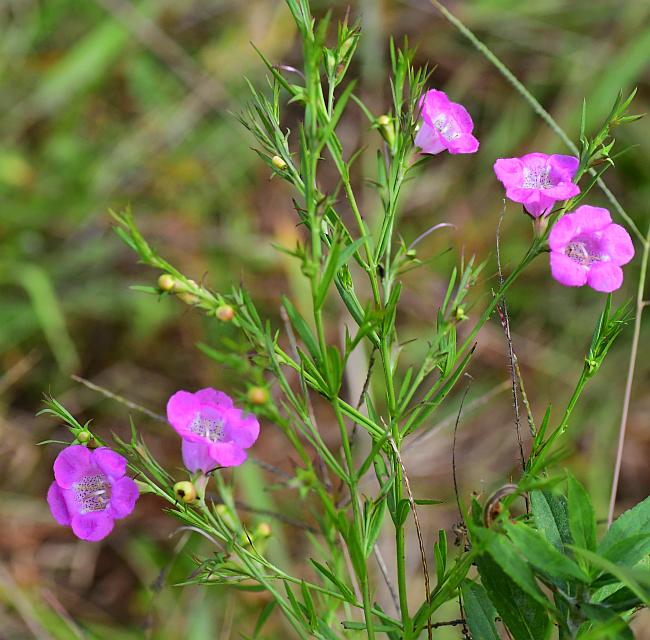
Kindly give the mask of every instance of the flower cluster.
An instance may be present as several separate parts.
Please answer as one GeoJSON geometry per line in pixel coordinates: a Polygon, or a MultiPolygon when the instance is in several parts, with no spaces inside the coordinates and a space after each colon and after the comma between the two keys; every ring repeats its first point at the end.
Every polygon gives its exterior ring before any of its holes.
{"type": "MultiPolygon", "coordinates": [[[[59,453],[53,466],[55,480],[50,487],[47,496],[52,515],[59,524],[71,527],[74,534],[82,540],[100,541],[113,530],[114,520],[124,518],[132,512],[140,492],[134,480],[126,476],[127,459],[107,447],[92,449],[75,443],[59,453]]],[[[185,466],[192,473],[200,472],[207,473],[218,467],[238,466],[246,460],[246,449],[253,445],[259,434],[259,423],[256,417],[235,407],[231,398],[224,393],[211,388],[206,388],[194,393],[179,391],[168,400],[167,410],[169,422],[183,438],[182,455],[185,466]]],[[[190,503],[197,497],[187,487],[193,488],[192,483],[185,481],[174,485],[174,494],[184,502],[190,503]]]]}
{"type": "MultiPolygon", "coordinates": [[[[613,224],[609,212],[605,209],[585,205],[561,217],[550,231],[549,240],[551,273],[554,279],[563,285],[575,287],[587,285],[599,292],[612,292],[621,287],[623,280],[622,266],[634,257],[634,249],[630,235],[621,225],[613,224]]],[[[579,166],[578,157],[535,152],[516,158],[504,158],[496,160],[493,171],[505,188],[507,198],[523,205],[525,211],[534,218],[541,218],[549,215],[557,202],[565,202],[580,194],[580,187],[574,182],[579,166]]],[[[422,120],[414,143],[424,154],[437,154],[446,149],[452,154],[477,152],[479,141],[472,135],[473,121],[463,105],[451,102],[444,92],[430,89],[422,98],[420,102],[422,120]]]]}

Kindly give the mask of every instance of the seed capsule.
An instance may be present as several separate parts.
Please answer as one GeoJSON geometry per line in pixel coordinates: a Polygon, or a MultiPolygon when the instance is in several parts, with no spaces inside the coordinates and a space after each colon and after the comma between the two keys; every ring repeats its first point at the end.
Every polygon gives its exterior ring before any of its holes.
{"type": "Polygon", "coordinates": [[[247,393],[248,400],[255,405],[263,405],[267,403],[269,399],[269,393],[264,387],[256,386],[250,388],[247,393]]]}
{"type": "Polygon", "coordinates": [[[282,157],[278,156],[279,155],[274,155],[271,160],[274,167],[281,171],[282,171],[286,170],[288,165],[287,164],[282,157]]]}
{"type": "Polygon", "coordinates": [[[175,484],[173,488],[175,496],[178,500],[183,502],[187,504],[193,503],[197,498],[197,494],[196,489],[193,483],[188,481],[180,481],[175,484]]]}
{"type": "Polygon", "coordinates": [[[227,304],[225,304],[218,307],[216,311],[216,317],[220,320],[224,322],[229,322],[234,318],[235,314],[233,307],[227,304]]]}

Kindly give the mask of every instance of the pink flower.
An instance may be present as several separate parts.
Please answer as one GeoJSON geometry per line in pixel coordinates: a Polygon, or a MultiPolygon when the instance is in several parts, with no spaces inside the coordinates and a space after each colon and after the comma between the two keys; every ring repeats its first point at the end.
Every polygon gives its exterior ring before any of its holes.
{"type": "Polygon", "coordinates": [[[259,434],[259,422],[254,415],[245,413],[234,406],[230,397],[224,393],[211,388],[205,388],[194,393],[179,391],[172,395],[167,404],[167,417],[169,422],[183,439],[182,446],[183,461],[187,469],[192,472],[200,470],[207,472],[219,467],[239,466],[248,458],[245,450],[254,444],[259,434]]]}
{"type": "Polygon", "coordinates": [[[556,222],[549,235],[551,275],[564,286],[582,286],[586,284],[597,291],[610,292],[617,290],[623,282],[623,274],[621,266],[631,261],[634,255],[634,248],[629,234],[622,226],[613,223],[608,209],[582,205],[573,213],[565,215],[556,222]]]}
{"type": "Polygon", "coordinates": [[[74,534],[82,540],[95,541],[103,539],[112,531],[115,519],[124,518],[132,512],[139,495],[136,483],[125,475],[127,463],[126,459],[109,448],[103,447],[92,450],[80,445],[71,445],[58,454],[53,466],[55,480],[48,490],[47,498],[53,518],[60,524],[71,527],[74,534]]]}
{"type": "Polygon", "coordinates": [[[506,196],[512,201],[522,203],[529,214],[536,218],[542,215],[549,213],[555,202],[566,200],[580,193],[579,187],[572,182],[579,165],[579,161],[576,157],[561,155],[548,155],[541,153],[531,153],[518,158],[498,159],[494,165],[496,175],[506,189],[506,196]]]}
{"type": "Polygon", "coordinates": [[[415,144],[426,154],[437,154],[446,149],[452,154],[469,153],[475,153],[479,146],[479,141],[472,135],[473,123],[471,116],[462,105],[451,102],[444,92],[436,90],[430,90],[420,99],[422,122],[420,128],[415,137],[415,144]]]}

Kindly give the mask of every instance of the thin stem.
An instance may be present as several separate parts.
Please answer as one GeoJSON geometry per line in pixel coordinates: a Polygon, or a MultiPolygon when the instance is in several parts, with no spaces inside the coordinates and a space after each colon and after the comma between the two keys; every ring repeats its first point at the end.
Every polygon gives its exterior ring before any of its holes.
{"type": "Polygon", "coordinates": [[[634,325],[632,344],[630,354],[619,432],[618,444],[608,512],[608,527],[612,525],[620,475],[630,402],[638,350],[643,310],[645,306],[644,295],[646,275],[650,250],[650,226],[643,245],[641,269],[637,291],[636,304],[636,313],[634,325]]]}

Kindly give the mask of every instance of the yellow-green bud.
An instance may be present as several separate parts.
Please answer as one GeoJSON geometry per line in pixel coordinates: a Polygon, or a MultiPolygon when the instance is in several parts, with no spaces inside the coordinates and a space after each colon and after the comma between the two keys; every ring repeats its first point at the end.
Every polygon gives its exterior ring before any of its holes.
{"type": "Polygon", "coordinates": [[[271,536],[272,530],[269,524],[265,522],[261,522],[256,528],[254,533],[255,537],[267,538],[271,536]]]}
{"type": "Polygon", "coordinates": [[[384,114],[385,115],[382,115],[377,118],[377,122],[380,126],[384,127],[390,124],[391,122],[390,118],[389,116],[384,114]]]}
{"type": "Polygon", "coordinates": [[[395,143],[395,131],[392,118],[389,116],[384,114],[376,119],[380,129],[380,133],[390,148],[392,149],[395,143]]]}
{"type": "Polygon", "coordinates": [[[187,504],[193,503],[197,497],[197,492],[195,487],[193,483],[189,481],[180,481],[175,484],[173,488],[174,493],[177,499],[187,504]]]}
{"type": "Polygon", "coordinates": [[[269,399],[269,394],[266,388],[258,386],[250,388],[247,393],[247,396],[250,403],[256,405],[263,405],[267,403],[269,399]]]}
{"type": "Polygon", "coordinates": [[[182,283],[175,283],[175,289],[177,292],[177,297],[183,302],[189,305],[194,305],[199,302],[199,298],[188,290],[188,286],[195,288],[198,286],[194,280],[188,280],[189,286],[182,283]]]}
{"type": "Polygon", "coordinates": [[[77,434],[76,438],[78,442],[82,443],[86,443],[92,438],[92,434],[87,430],[84,429],[77,434]]]}
{"type": "Polygon", "coordinates": [[[278,156],[279,155],[274,155],[271,160],[272,163],[275,168],[281,171],[282,171],[286,170],[288,165],[287,164],[282,157],[278,156]]]}
{"type": "Polygon", "coordinates": [[[162,274],[158,279],[158,287],[163,291],[168,292],[172,292],[176,284],[176,280],[169,274],[162,274]]]}
{"type": "Polygon", "coordinates": [[[228,322],[232,320],[235,315],[235,311],[232,306],[227,304],[223,304],[218,307],[215,313],[218,319],[224,322],[228,322]]]}

